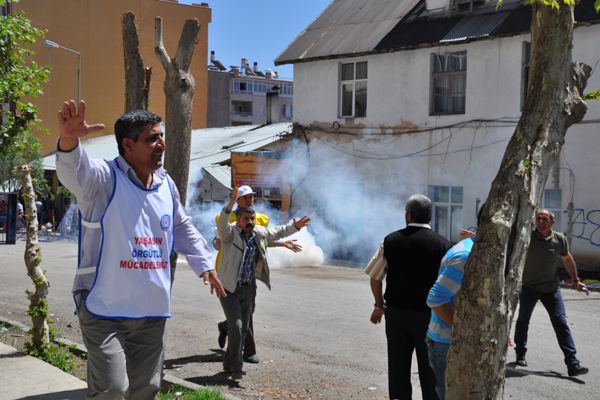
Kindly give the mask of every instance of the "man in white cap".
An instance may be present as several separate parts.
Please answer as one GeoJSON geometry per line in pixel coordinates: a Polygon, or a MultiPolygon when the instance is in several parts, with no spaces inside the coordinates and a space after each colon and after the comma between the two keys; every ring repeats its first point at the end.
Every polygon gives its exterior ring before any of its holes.
{"type": "MultiPolygon", "coordinates": [[[[259,359],[256,353],[256,347],[254,338],[253,321],[252,315],[250,315],[249,326],[243,345],[243,358],[245,362],[254,363],[258,363],[259,359]]],[[[238,188],[236,203],[238,208],[250,208],[254,206],[255,193],[251,187],[247,185],[243,185],[238,188]]],[[[222,320],[217,325],[219,333],[218,340],[218,344],[220,348],[224,348],[225,346],[228,333],[227,320],[222,320]]],[[[288,240],[286,241],[277,242],[277,245],[285,247],[295,252],[301,251],[301,246],[297,244],[295,240],[288,240]]],[[[214,239],[214,246],[218,251],[215,263],[216,268],[218,271],[221,261],[222,254],[221,249],[221,239],[217,235],[214,239]]],[[[256,211],[256,225],[265,227],[269,225],[269,217],[265,214],[256,211]]],[[[229,219],[229,224],[236,224],[236,214],[232,212],[229,219]]],[[[220,214],[214,218],[218,224],[220,214]]],[[[254,310],[255,306],[254,298],[252,309],[254,310]]]]}

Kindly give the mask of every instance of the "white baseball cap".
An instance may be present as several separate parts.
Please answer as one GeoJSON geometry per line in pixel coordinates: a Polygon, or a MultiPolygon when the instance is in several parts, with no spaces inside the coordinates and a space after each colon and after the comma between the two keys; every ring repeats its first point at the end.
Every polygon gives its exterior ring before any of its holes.
{"type": "Polygon", "coordinates": [[[255,193],[250,186],[246,185],[245,185],[238,187],[238,193],[236,201],[239,198],[249,194],[255,194],[255,193]]]}

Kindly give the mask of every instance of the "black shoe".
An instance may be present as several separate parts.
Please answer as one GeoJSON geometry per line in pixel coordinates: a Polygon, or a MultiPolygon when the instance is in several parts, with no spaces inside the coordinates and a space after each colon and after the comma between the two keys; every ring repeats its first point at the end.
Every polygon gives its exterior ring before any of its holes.
{"type": "Polygon", "coordinates": [[[218,323],[217,325],[219,333],[218,340],[218,344],[221,349],[223,349],[225,346],[227,335],[227,333],[221,323],[218,323]]]}
{"type": "Polygon", "coordinates": [[[519,366],[526,367],[528,364],[526,360],[524,355],[520,356],[517,356],[516,360],[516,364],[519,366]]]}
{"type": "Polygon", "coordinates": [[[585,374],[589,372],[589,368],[583,367],[579,364],[568,365],[568,375],[572,377],[572,376],[576,376],[585,374]]]}
{"type": "Polygon", "coordinates": [[[252,363],[253,364],[257,364],[259,363],[259,359],[255,353],[254,355],[248,356],[249,357],[244,356],[244,362],[252,363]]]}
{"type": "Polygon", "coordinates": [[[231,378],[235,380],[239,380],[243,378],[243,375],[245,375],[245,372],[243,371],[235,371],[231,373],[231,378]]]}

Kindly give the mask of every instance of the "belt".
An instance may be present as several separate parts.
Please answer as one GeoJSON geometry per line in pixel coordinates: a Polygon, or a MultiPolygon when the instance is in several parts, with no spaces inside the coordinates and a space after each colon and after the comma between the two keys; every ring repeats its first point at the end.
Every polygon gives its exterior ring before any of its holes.
{"type": "Polygon", "coordinates": [[[251,281],[243,282],[239,282],[238,285],[240,287],[244,287],[249,286],[254,283],[253,282],[251,279],[251,281]]]}

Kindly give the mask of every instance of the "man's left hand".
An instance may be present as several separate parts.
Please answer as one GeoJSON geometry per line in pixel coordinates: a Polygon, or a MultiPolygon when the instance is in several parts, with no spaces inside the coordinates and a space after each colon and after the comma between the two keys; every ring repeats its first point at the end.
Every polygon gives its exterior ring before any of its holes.
{"type": "Polygon", "coordinates": [[[222,298],[227,297],[225,290],[218,278],[215,270],[209,270],[201,274],[201,276],[205,285],[209,285],[210,283],[211,289],[211,295],[216,291],[216,296],[222,298]]]}
{"type": "Polygon", "coordinates": [[[303,218],[297,219],[293,218],[293,223],[295,227],[299,230],[300,230],[304,227],[309,225],[310,221],[310,217],[306,216],[301,217],[303,218]]]}
{"type": "Polygon", "coordinates": [[[587,287],[583,282],[579,280],[575,280],[574,283],[574,285],[577,291],[582,291],[588,294],[589,294],[589,289],[587,289],[587,287]]]}

